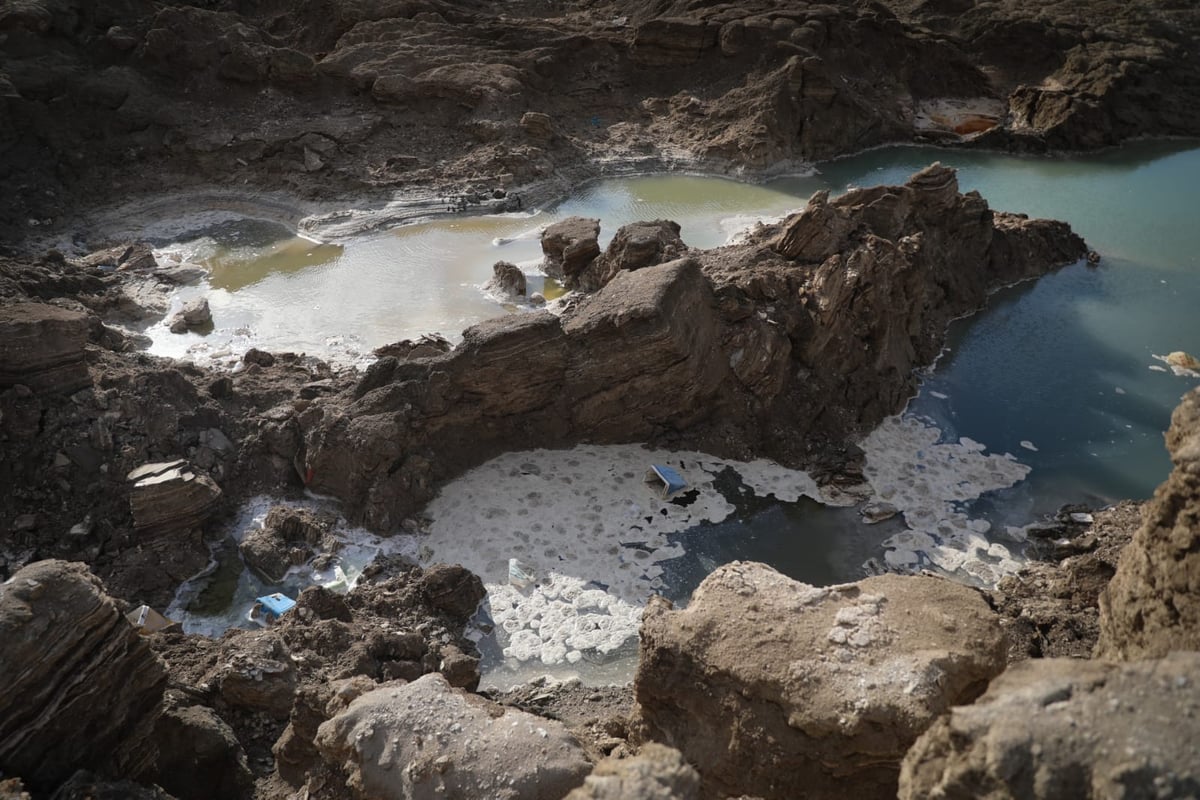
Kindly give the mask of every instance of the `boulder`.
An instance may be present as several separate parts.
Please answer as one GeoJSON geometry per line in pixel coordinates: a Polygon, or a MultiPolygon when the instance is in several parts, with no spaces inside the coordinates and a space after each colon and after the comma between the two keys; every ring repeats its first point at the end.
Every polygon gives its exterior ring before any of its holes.
{"type": "Polygon", "coordinates": [[[153,767],[157,751],[153,732],[167,680],[166,669],[105,593],[102,583],[82,564],[51,560],[27,565],[0,587],[0,733],[0,764],[6,774],[20,775],[31,789],[44,793],[71,777],[77,769],[90,769],[107,776],[138,779],[153,767]]]}
{"type": "Polygon", "coordinates": [[[564,800],[697,800],[700,796],[700,778],[695,769],[685,761],[677,750],[652,742],[643,746],[637,755],[629,758],[608,758],[598,763],[593,771],[585,780],[583,786],[573,790],[564,800]]]}
{"type": "Polygon", "coordinates": [[[107,267],[124,271],[141,270],[153,270],[157,268],[158,264],[153,252],[152,246],[144,242],[129,242],[94,252],[81,259],[79,263],[86,268],[107,267]]]}
{"type": "Polygon", "coordinates": [[[221,490],[211,478],[195,469],[185,461],[179,460],[146,464],[130,472],[126,478],[132,485],[130,492],[130,503],[135,529],[145,534],[156,535],[179,531],[184,532],[199,528],[217,508],[222,495],[221,490]]]}
{"type": "Polygon", "coordinates": [[[593,261],[568,284],[589,291],[597,291],[605,285],[621,270],[635,270],[675,260],[688,249],[680,237],[680,225],[667,219],[632,223],[624,226],[619,229],[602,256],[593,261]]]}
{"type": "Polygon", "coordinates": [[[707,795],[744,793],[769,798],[843,795],[864,798],[895,797],[898,764],[917,737],[952,705],[972,701],[1005,666],[1006,646],[997,617],[977,591],[949,581],[930,577],[881,576],[846,585],[818,588],[796,582],[762,564],[735,562],[717,569],[698,587],[687,609],[675,610],[663,599],[652,599],[645,612],[635,689],[641,717],[651,738],[679,749],[701,774],[707,795]]]}
{"type": "Polygon", "coordinates": [[[501,295],[509,297],[525,297],[527,290],[527,282],[524,274],[519,267],[511,263],[503,261],[498,261],[493,266],[493,277],[485,287],[501,295]]]}
{"type": "Polygon", "coordinates": [[[291,710],[297,684],[297,676],[290,652],[279,633],[272,630],[254,632],[229,639],[223,643],[221,661],[215,669],[205,676],[205,682],[215,686],[222,701],[232,708],[263,712],[276,719],[287,719],[291,710]]]}
{"type": "Polygon", "coordinates": [[[269,510],[262,526],[248,533],[239,544],[239,550],[245,563],[269,583],[280,583],[290,567],[302,565],[317,552],[330,549],[336,544],[329,536],[329,526],[311,511],[283,506],[275,506],[269,510]]]}
{"type": "Polygon", "coordinates": [[[524,113],[519,123],[522,130],[531,138],[543,141],[550,140],[554,135],[554,129],[552,119],[549,115],[533,111],[524,113]]]}
{"type": "Polygon", "coordinates": [[[1200,389],[1193,389],[1174,412],[1165,442],[1175,468],[1144,509],[1143,523],[1122,553],[1114,577],[1100,596],[1100,637],[1096,653],[1097,657],[1130,660],[1161,656],[1173,650],[1200,650],[1200,389]]]}
{"type": "Polygon", "coordinates": [[[252,796],[254,779],[249,767],[245,753],[234,732],[212,709],[204,706],[189,706],[164,710],[155,729],[155,738],[158,745],[158,757],[154,781],[180,800],[206,800],[213,797],[240,798],[252,796]]]}
{"type": "Polygon", "coordinates": [[[274,366],[276,359],[271,353],[255,348],[251,348],[246,351],[242,358],[243,363],[250,365],[256,365],[264,368],[274,366]]]}
{"type": "Polygon", "coordinates": [[[560,280],[565,278],[572,279],[586,268],[601,252],[598,240],[600,229],[599,220],[579,217],[571,217],[546,227],[541,238],[541,244],[544,257],[544,269],[547,275],[560,280]]]}
{"type": "Polygon", "coordinates": [[[487,593],[480,578],[460,565],[434,564],[426,569],[420,580],[420,589],[431,606],[458,619],[465,621],[473,615],[487,593]]]}
{"type": "Polygon", "coordinates": [[[0,389],[22,384],[39,393],[70,393],[91,385],[91,377],[84,359],[89,327],[88,316],[82,313],[40,303],[12,303],[0,307],[0,389]]]}
{"type": "Polygon", "coordinates": [[[934,797],[998,800],[1048,800],[1071,797],[1111,800],[1134,797],[1196,797],[1200,788],[1200,653],[1174,653],[1162,659],[1119,664],[1073,659],[1036,659],[1019,663],[1002,674],[974,704],[955,708],[918,739],[903,761],[899,797],[905,800],[934,797]]]}
{"type": "Polygon", "coordinates": [[[557,800],[582,783],[591,768],[581,747],[560,723],[510,708],[503,708],[450,686],[441,675],[431,674],[405,685],[386,685],[358,697],[347,709],[319,726],[315,742],[328,765],[346,774],[346,783],[355,797],[377,800],[409,800],[433,796],[459,800],[487,797],[493,800],[557,800]]]}
{"type": "Polygon", "coordinates": [[[173,316],[169,326],[172,333],[184,333],[190,330],[201,329],[212,324],[212,317],[210,308],[206,298],[197,298],[185,304],[180,311],[173,316]]]}

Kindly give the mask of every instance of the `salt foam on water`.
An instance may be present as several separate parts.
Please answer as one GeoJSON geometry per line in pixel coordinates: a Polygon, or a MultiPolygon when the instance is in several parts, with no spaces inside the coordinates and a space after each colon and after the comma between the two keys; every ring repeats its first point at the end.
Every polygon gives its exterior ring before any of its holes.
{"type": "Polygon", "coordinates": [[[1024,479],[1031,469],[1008,455],[984,454],[984,445],[965,438],[956,443],[942,443],[940,430],[912,417],[893,417],[886,420],[862,442],[866,462],[863,471],[874,493],[873,502],[886,502],[900,510],[909,529],[885,541],[885,560],[889,568],[908,572],[931,566],[952,573],[960,573],[989,585],[1004,575],[1014,573],[1021,565],[1005,545],[989,541],[986,535],[991,526],[986,520],[973,519],[959,509],[958,504],[978,498],[985,492],[1009,487],[1024,479]]]}
{"type": "Polygon", "coordinates": [[[502,455],[448,484],[426,510],[433,523],[420,541],[420,562],[460,563],[482,577],[488,589],[490,610],[506,656],[522,661],[539,660],[547,665],[578,662],[586,652],[611,653],[636,634],[645,601],[663,587],[661,563],[684,553],[668,536],[706,522],[719,523],[735,509],[713,486],[714,475],[731,466],[756,493],[791,502],[803,496],[829,502],[809,475],[761,460],[749,463],[726,461],[700,453],[651,450],[634,445],[613,446],[583,446],[561,451],[540,450],[502,455]],[[644,484],[644,476],[651,463],[674,467],[689,484],[689,490],[673,502],[664,500],[644,484]],[[536,579],[524,589],[510,582],[510,560],[516,558],[536,579]]]}

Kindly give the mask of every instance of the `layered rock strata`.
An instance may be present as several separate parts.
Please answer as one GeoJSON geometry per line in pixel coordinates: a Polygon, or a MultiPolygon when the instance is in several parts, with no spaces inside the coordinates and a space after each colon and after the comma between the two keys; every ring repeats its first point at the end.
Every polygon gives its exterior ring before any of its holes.
{"type": "Polygon", "coordinates": [[[21,776],[30,788],[48,792],[81,768],[110,776],[137,779],[154,766],[157,750],[153,734],[167,680],[167,670],[123,616],[85,565],[60,561],[42,561],[22,569],[0,587],[0,743],[0,767],[6,774],[21,776]]]}
{"type": "Polygon", "coordinates": [[[70,393],[91,385],[91,379],[85,359],[85,346],[88,340],[89,322],[86,314],[42,303],[15,303],[0,306],[0,390],[20,384],[38,393],[70,393]]]}
{"type": "Polygon", "coordinates": [[[919,735],[953,705],[973,700],[1005,666],[1005,643],[998,619],[977,591],[942,579],[887,576],[821,589],[794,581],[761,564],[735,562],[717,569],[699,586],[686,609],[674,610],[665,600],[652,600],[645,611],[635,686],[639,713],[650,738],[678,748],[703,778],[706,796],[749,794],[771,799],[848,793],[856,797],[895,797],[900,760],[919,735]]]}

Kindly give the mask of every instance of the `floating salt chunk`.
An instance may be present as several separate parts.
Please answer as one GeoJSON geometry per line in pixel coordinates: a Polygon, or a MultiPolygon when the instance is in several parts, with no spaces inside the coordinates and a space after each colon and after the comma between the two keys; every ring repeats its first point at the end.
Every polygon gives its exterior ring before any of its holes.
{"type": "Polygon", "coordinates": [[[1075,523],[1084,524],[1090,524],[1094,522],[1093,514],[1081,512],[1074,512],[1069,515],[1070,520],[1075,523]]]}
{"type": "Polygon", "coordinates": [[[1114,388],[1114,392],[1119,395],[1123,395],[1127,394],[1126,390],[1119,386],[1114,388]]]}
{"type": "MultiPolygon", "coordinates": [[[[1153,354],[1154,358],[1166,364],[1172,373],[1178,377],[1195,377],[1200,378],[1200,361],[1193,356],[1183,351],[1175,351],[1163,356],[1153,354]]],[[[1167,371],[1159,367],[1157,371],[1167,371]]],[[[1152,365],[1151,369],[1156,369],[1152,365]]]]}
{"type": "Polygon", "coordinates": [[[1023,448],[1037,453],[1039,449],[1029,440],[1023,440],[1018,443],[1023,448]]]}
{"type": "Polygon", "coordinates": [[[1164,373],[1168,371],[1167,369],[1161,366],[1155,365],[1149,365],[1147,369],[1158,372],[1162,372],[1164,373]]]}
{"type": "Polygon", "coordinates": [[[930,391],[929,393],[932,397],[943,400],[948,399],[948,395],[940,392],[934,391],[930,391]]]}

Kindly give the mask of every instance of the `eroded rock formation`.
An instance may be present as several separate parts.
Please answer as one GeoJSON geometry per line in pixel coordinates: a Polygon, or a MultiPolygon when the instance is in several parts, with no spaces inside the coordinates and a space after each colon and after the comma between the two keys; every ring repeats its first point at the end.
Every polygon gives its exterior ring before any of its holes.
{"type": "MultiPolygon", "coordinates": [[[[299,414],[282,408],[279,425],[290,425],[303,436],[271,439],[272,455],[294,462],[313,490],[339,497],[369,525],[388,530],[429,499],[441,481],[508,449],[592,442],[659,441],[727,456],[767,455],[787,464],[848,463],[845,441],[898,410],[914,387],[913,369],[937,356],[947,321],[982,305],[989,290],[1082,257],[1085,245],[1064,224],[994,213],[977,193],[959,194],[954,171],[934,165],[900,186],[855,190],[834,201],[819,193],[805,210],[777,226],[761,229],[744,245],[688,254],[668,263],[617,272],[610,282],[559,317],[541,311],[483,322],[465,332],[463,344],[443,355],[381,358],[350,393],[316,400],[299,414]]],[[[677,246],[672,224],[656,221],[614,241],[612,252],[653,262],[677,246]]],[[[592,221],[577,221],[587,232],[553,237],[564,252],[580,240],[594,243],[592,221]]]]}
{"type": "Polygon", "coordinates": [[[1100,598],[1100,637],[1096,657],[1125,660],[1159,657],[1176,650],[1200,650],[1200,389],[1186,395],[1174,413],[1165,441],[1175,468],[1145,507],[1143,523],[1122,555],[1115,574],[1100,598]]]}
{"type": "Polygon", "coordinates": [[[848,794],[857,797],[895,797],[899,760],[921,733],[952,705],[972,701],[1005,666],[1005,645],[998,619],[976,591],[942,579],[884,576],[841,586],[817,588],[791,580],[762,564],[736,562],[716,569],[696,590],[687,608],[675,611],[664,600],[652,600],[644,614],[639,662],[635,683],[639,712],[651,738],[678,748],[703,777],[707,796],[747,794],[770,798],[848,794]]]}
{"type": "Polygon", "coordinates": [[[1084,797],[1105,800],[1135,796],[1188,797],[1200,792],[1200,653],[1175,653],[1163,659],[1119,664],[1073,659],[1028,660],[999,676],[975,704],[954,708],[919,739],[905,758],[900,781],[901,800],[937,797],[985,798],[989,800],[1045,800],[1068,797],[1084,797]]]}
{"type": "Polygon", "coordinates": [[[137,779],[154,767],[157,751],[153,733],[167,679],[167,670],[123,616],[84,564],[42,560],[21,570],[0,588],[0,770],[20,777],[33,789],[48,792],[80,769],[89,769],[106,776],[137,779]]]}

